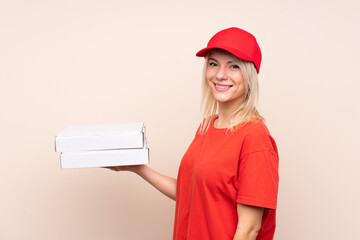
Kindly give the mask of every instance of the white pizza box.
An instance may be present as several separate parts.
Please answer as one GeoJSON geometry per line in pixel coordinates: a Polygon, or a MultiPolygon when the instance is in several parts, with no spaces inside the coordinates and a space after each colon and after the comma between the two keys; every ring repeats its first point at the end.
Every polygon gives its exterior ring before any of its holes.
{"type": "Polygon", "coordinates": [[[106,124],[98,125],[86,125],[70,126],[55,136],[55,152],[72,152],[92,150],[100,150],[136,148],[144,148],[145,142],[145,123],[138,123],[106,124]]]}
{"type": "Polygon", "coordinates": [[[119,166],[130,165],[140,165],[149,163],[149,151],[148,147],[143,149],[130,149],[108,150],[89,151],[77,152],[65,152],[61,153],[61,168],[64,169],[80,168],[101,167],[119,166]]]}
{"type": "Polygon", "coordinates": [[[61,168],[64,169],[79,168],[102,167],[118,166],[131,165],[141,165],[149,163],[149,150],[148,145],[146,140],[145,147],[141,149],[126,149],[104,150],[89,151],[71,152],[65,152],[61,153],[61,168]]]}

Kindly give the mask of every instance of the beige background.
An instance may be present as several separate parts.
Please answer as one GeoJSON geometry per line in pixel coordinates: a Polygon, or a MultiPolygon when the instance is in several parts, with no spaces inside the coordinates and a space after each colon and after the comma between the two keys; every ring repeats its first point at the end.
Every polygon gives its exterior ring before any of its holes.
{"type": "Polygon", "coordinates": [[[259,107],[278,146],[280,155],[280,181],[276,239],[281,240],[327,239],[360,239],[358,220],[360,154],[359,127],[360,116],[359,103],[360,5],[358,1],[176,1],[157,0],[151,1],[90,1],[68,0],[57,1],[39,0],[26,1],[0,0],[0,124],[1,128],[0,209],[0,240],[42,239],[142,239],[171,240],[175,204],[134,174],[113,172],[105,169],[60,170],[59,154],[54,152],[54,136],[69,125],[80,124],[100,124],[142,121],[147,122],[147,132],[151,148],[151,167],[175,178],[181,158],[191,141],[200,120],[200,79],[203,60],[194,56],[215,32],[228,27],[237,26],[252,32],[257,38],[264,54],[260,75],[261,93],[259,107]]]}

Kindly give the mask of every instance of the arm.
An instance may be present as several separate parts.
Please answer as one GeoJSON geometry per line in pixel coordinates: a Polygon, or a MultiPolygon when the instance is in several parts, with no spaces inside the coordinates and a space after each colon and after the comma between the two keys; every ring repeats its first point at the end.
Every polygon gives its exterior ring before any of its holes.
{"type": "Polygon", "coordinates": [[[106,168],[116,171],[125,171],[123,170],[131,171],[137,174],[165,195],[174,200],[176,200],[176,180],[177,179],[166,176],[155,171],[146,165],[135,165],[131,166],[108,167],[106,168]]]}
{"type": "Polygon", "coordinates": [[[260,229],[261,225],[263,210],[263,208],[247,205],[241,204],[237,204],[237,208],[238,222],[237,229],[234,236],[233,240],[255,240],[260,229]]]}

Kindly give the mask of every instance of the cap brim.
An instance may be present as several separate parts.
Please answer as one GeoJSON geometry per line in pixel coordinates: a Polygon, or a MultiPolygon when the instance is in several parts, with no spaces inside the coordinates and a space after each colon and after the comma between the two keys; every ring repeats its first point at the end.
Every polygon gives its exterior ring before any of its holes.
{"type": "Polygon", "coordinates": [[[206,48],[202,49],[196,53],[196,56],[199,57],[205,57],[207,54],[209,50],[214,49],[212,48],[206,48]]]}
{"type": "MultiPolygon", "coordinates": [[[[253,62],[251,58],[246,54],[236,49],[230,47],[224,46],[212,46],[214,47],[209,47],[202,49],[196,53],[196,56],[199,57],[205,57],[208,53],[210,50],[217,49],[221,49],[226,51],[243,60],[253,62]]],[[[257,71],[258,73],[258,68],[257,71]]]]}
{"type": "Polygon", "coordinates": [[[210,50],[217,49],[221,49],[226,51],[232,54],[237,57],[246,61],[251,61],[251,58],[246,54],[236,49],[230,47],[222,46],[217,46],[215,47],[208,47],[203,49],[196,53],[196,56],[201,57],[205,57],[208,53],[210,50]]]}

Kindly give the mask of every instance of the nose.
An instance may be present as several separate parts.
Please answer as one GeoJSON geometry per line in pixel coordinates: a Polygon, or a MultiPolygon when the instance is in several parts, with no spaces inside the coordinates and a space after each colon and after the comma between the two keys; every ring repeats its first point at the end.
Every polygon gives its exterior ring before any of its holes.
{"type": "Polygon", "coordinates": [[[227,72],[225,67],[220,67],[217,72],[216,75],[217,80],[226,80],[227,78],[227,72]]]}

